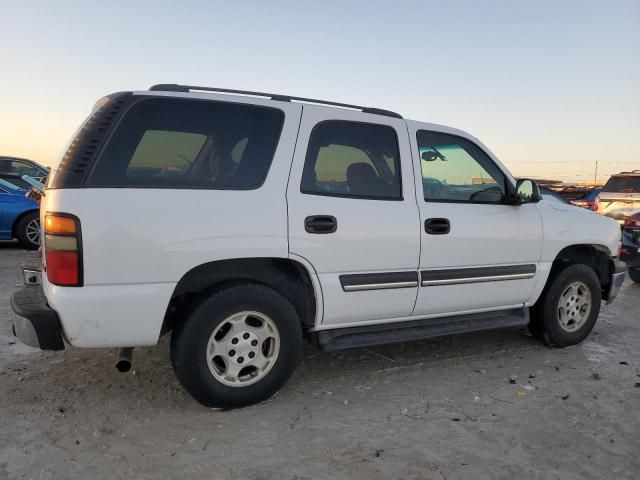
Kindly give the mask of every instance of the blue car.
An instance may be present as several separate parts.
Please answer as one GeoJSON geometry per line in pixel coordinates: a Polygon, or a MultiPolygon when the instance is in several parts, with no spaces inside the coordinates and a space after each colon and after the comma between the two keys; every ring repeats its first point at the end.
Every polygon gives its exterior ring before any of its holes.
{"type": "Polygon", "coordinates": [[[14,157],[0,156],[0,179],[7,181],[20,188],[29,190],[30,184],[22,178],[24,175],[42,182],[45,177],[49,175],[49,169],[41,165],[34,161],[26,159],[14,157]]]}
{"type": "Polygon", "coordinates": [[[33,249],[37,249],[40,244],[40,233],[39,204],[34,200],[27,198],[26,191],[7,181],[0,179],[0,240],[6,240],[16,238],[24,248],[33,249]]]}

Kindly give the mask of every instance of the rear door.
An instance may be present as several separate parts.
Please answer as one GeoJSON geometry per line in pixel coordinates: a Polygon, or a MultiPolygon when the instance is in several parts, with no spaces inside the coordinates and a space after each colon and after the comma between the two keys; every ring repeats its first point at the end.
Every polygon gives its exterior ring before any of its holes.
{"type": "Polygon", "coordinates": [[[421,255],[420,260],[421,286],[414,312],[415,316],[461,314],[480,311],[522,307],[531,295],[535,285],[543,238],[542,222],[536,204],[532,203],[517,206],[505,204],[506,183],[511,181],[493,158],[471,138],[464,136],[459,132],[444,132],[411,122],[410,136],[416,160],[417,189],[422,198],[418,199],[421,217],[421,255]]]}
{"type": "Polygon", "coordinates": [[[287,192],[289,220],[289,247],[291,256],[304,259],[314,267],[318,275],[324,299],[323,326],[350,325],[409,316],[414,306],[418,289],[419,226],[410,150],[405,122],[401,119],[340,109],[305,105],[287,192]]]}

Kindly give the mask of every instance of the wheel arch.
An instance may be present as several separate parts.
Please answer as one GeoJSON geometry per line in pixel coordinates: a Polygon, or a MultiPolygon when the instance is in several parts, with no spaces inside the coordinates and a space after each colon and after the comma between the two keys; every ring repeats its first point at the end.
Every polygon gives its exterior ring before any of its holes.
{"type": "Polygon", "coordinates": [[[178,282],[172,295],[164,317],[161,334],[166,333],[174,328],[202,298],[219,289],[234,283],[249,282],[261,284],[272,288],[287,298],[293,305],[300,319],[303,329],[312,328],[315,324],[318,304],[321,300],[312,279],[313,272],[309,272],[308,268],[300,262],[290,258],[268,257],[240,258],[219,260],[201,264],[187,271],[178,282]]]}
{"type": "Polygon", "coordinates": [[[32,213],[37,213],[40,211],[36,208],[33,209],[25,210],[15,217],[12,224],[12,228],[11,230],[13,239],[14,238],[16,238],[16,230],[18,225],[23,218],[32,213]]]}
{"type": "Polygon", "coordinates": [[[573,244],[565,247],[558,252],[552,263],[551,269],[545,284],[545,290],[557,275],[568,266],[576,264],[583,264],[589,267],[595,272],[599,279],[602,291],[602,299],[606,296],[610,280],[611,266],[611,259],[615,254],[607,246],[599,244],[573,244]]]}

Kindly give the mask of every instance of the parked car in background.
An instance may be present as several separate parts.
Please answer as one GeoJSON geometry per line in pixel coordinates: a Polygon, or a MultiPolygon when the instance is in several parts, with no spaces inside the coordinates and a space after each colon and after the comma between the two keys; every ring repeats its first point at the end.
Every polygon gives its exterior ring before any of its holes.
{"type": "Polygon", "coordinates": [[[592,189],[584,198],[575,200],[571,200],[570,203],[577,206],[591,210],[595,210],[595,202],[597,197],[603,189],[592,189]]]}
{"type": "Polygon", "coordinates": [[[18,239],[22,246],[29,249],[35,249],[39,247],[40,243],[40,230],[39,205],[37,201],[27,197],[28,192],[12,183],[0,178],[0,239],[5,240],[9,240],[14,238],[18,239]]]}
{"type": "Polygon", "coordinates": [[[627,264],[629,276],[635,283],[640,283],[640,212],[632,215],[626,218],[623,226],[622,239],[622,245],[620,259],[627,264]]]}
{"type": "Polygon", "coordinates": [[[569,202],[573,203],[572,202],[584,199],[587,196],[591,193],[592,189],[588,187],[574,186],[565,186],[558,189],[553,189],[555,191],[569,202]]]}
{"type": "Polygon", "coordinates": [[[621,224],[624,224],[626,218],[640,211],[640,170],[634,170],[629,172],[624,172],[611,176],[596,199],[594,209],[598,214],[610,217],[616,220],[621,224]]]}
{"type": "Polygon", "coordinates": [[[20,158],[4,156],[0,156],[0,178],[9,182],[23,189],[27,190],[31,188],[30,184],[21,178],[25,175],[31,177],[43,183],[49,173],[49,169],[31,160],[20,158]]]}

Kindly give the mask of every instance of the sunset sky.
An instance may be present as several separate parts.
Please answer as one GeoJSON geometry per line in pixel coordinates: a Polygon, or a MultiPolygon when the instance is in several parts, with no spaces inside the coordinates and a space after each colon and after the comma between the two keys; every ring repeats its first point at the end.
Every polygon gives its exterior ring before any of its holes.
{"type": "Polygon", "coordinates": [[[516,175],[592,181],[597,160],[600,181],[621,170],[640,169],[640,0],[515,2],[511,1],[337,1],[151,2],[24,1],[0,0],[3,45],[0,49],[0,154],[28,157],[47,165],[55,165],[68,139],[87,114],[96,99],[113,91],[145,89],[156,83],[181,83],[284,93],[387,108],[409,118],[463,128],[482,140],[516,175]]]}

